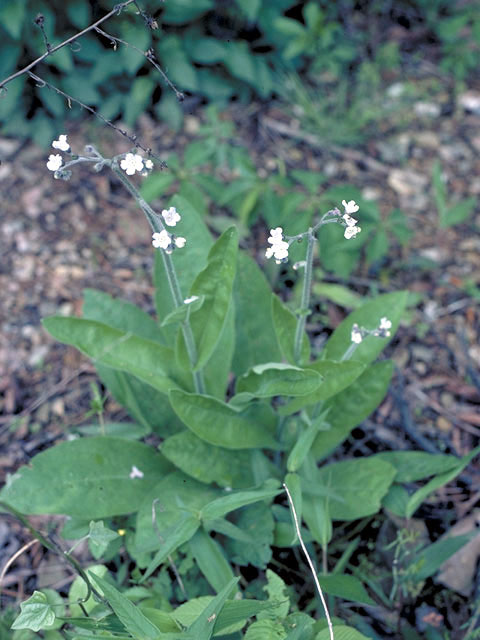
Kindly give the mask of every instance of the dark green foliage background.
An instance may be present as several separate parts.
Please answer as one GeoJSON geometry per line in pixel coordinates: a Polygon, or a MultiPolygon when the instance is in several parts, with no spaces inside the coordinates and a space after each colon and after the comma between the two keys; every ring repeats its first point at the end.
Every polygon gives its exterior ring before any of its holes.
{"type": "MultiPolygon", "coordinates": [[[[168,121],[173,128],[180,127],[184,113],[203,101],[225,105],[231,98],[247,102],[254,96],[264,100],[281,91],[285,72],[304,71],[317,88],[324,82],[322,75],[349,83],[347,94],[353,90],[351,79],[359,73],[358,84],[375,84],[379,71],[403,64],[403,53],[395,42],[389,41],[389,28],[399,25],[407,29],[425,28],[429,39],[437,42],[442,55],[441,66],[460,82],[479,62],[480,15],[473,2],[458,6],[448,0],[420,0],[391,3],[375,0],[360,3],[348,0],[342,2],[278,0],[238,0],[231,2],[216,0],[143,0],[140,6],[158,20],[159,30],[149,31],[133,6],[101,25],[104,30],[133,44],[144,52],[152,46],[160,64],[174,84],[188,96],[182,107],[159,75],[140,53],[120,45],[116,52],[108,39],[93,32],[87,34],[71,47],[65,47],[34,69],[39,76],[97,110],[107,119],[119,118],[131,126],[145,109],[152,109],[158,119],[168,121]]],[[[3,0],[0,7],[0,81],[46,51],[42,35],[33,21],[40,12],[44,17],[47,37],[53,46],[86,27],[112,9],[114,1],[70,0],[66,2],[38,0],[3,0]]],[[[65,118],[78,117],[81,111],[51,90],[36,87],[34,81],[25,76],[10,83],[0,103],[0,130],[3,135],[32,137],[41,144],[48,144],[65,118]]],[[[406,52],[414,58],[423,55],[421,51],[406,52]]],[[[335,89],[346,91],[346,84],[335,89]]]]}

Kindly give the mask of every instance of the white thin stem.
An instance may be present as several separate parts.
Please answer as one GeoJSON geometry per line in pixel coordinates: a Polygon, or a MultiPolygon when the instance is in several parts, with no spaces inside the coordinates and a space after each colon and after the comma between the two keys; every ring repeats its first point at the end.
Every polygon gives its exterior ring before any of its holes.
{"type": "Polygon", "coordinates": [[[314,565],[304,543],[301,533],[300,527],[294,504],[289,490],[286,484],[283,482],[283,486],[287,494],[295,525],[296,532],[300,542],[301,547],[313,576],[314,582],[320,597],[327,621],[330,635],[330,640],[334,640],[334,636],[333,627],[326,602],[317,575],[314,565]]]}

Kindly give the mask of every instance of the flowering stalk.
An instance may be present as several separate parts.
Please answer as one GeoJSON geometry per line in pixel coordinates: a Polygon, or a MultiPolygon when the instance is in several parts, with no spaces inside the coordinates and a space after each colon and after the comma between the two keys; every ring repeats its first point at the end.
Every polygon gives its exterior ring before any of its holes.
{"type": "MultiPolygon", "coordinates": [[[[135,199],[145,215],[154,233],[161,233],[164,229],[163,225],[159,220],[157,215],[154,211],[144,199],[136,188],[118,167],[115,163],[108,163],[112,170],[135,199]]],[[[172,297],[175,307],[179,307],[184,304],[180,286],[171,256],[165,251],[161,251],[161,255],[172,297]]],[[[188,356],[193,369],[197,360],[197,352],[194,338],[189,319],[189,313],[182,323],[182,329],[188,356]]],[[[201,369],[193,372],[194,383],[196,392],[200,394],[206,393],[203,372],[201,369]]]]}
{"type": "Polygon", "coordinates": [[[314,244],[316,239],[313,234],[311,227],[307,234],[307,250],[305,262],[305,272],[300,309],[296,327],[294,346],[294,358],[296,363],[300,364],[302,344],[307,315],[310,311],[309,306],[310,302],[313,268],[313,260],[314,244]]]}

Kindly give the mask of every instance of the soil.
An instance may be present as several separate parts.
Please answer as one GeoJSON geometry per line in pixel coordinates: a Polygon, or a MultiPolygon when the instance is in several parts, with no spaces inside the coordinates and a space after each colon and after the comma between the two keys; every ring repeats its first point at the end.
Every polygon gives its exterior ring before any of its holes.
{"type": "MultiPolygon", "coordinates": [[[[402,133],[371,141],[361,150],[320,145],[303,133],[296,122],[274,105],[233,106],[221,116],[234,122],[238,138],[248,144],[261,171],[273,170],[272,160],[281,155],[288,168],[307,168],[324,172],[329,176],[328,186],[348,183],[358,186],[365,196],[376,200],[383,214],[398,206],[405,213],[414,233],[408,248],[395,247],[375,275],[363,265],[345,284],[362,293],[377,278],[383,291],[406,289],[419,295],[387,352],[398,366],[392,387],[381,406],[348,440],[344,449],[351,456],[386,449],[416,449],[465,455],[478,444],[480,433],[479,315],[480,283],[480,210],[478,206],[467,222],[441,230],[431,187],[433,161],[440,158],[451,200],[480,195],[480,113],[466,111],[460,100],[450,115],[421,113],[402,133]]],[[[69,435],[74,427],[86,423],[91,400],[90,383],[96,380],[94,365],[74,349],[57,343],[42,329],[41,318],[55,313],[80,315],[84,287],[98,288],[153,311],[151,273],[153,257],[149,229],[129,197],[108,173],[95,174],[81,167],[69,182],[55,181],[45,166],[47,152],[30,144],[0,138],[2,209],[0,224],[1,263],[0,268],[0,482],[37,453],[69,435]]],[[[458,480],[437,491],[421,513],[433,540],[451,525],[471,517],[480,498],[480,461],[474,460],[458,480]]],[[[40,585],[66,589],[72,577],[59,560],[34,545],[10,568],[3,582],[2,593],[17,602],[40,585]]],[[[430,624],[438,629],[454,629],[466,621],[468,600],[480,587],[474,572],[462,592],[450,585],[452,602],[460,602],[460,608],[442,604],[432,596],[425,610],[417,602],[410,613],[419,631],[430,624]]],[[[136,129],[143,144],[163,156],[192,140],[204,115],[200,111],[187,117],[184,131],[178,136],[144,115],[136,129]]],[[[90,120],[67,131],[72,147],[79,149],[92,140],[113,154],[127,151],[130,144],[110,130],[92,128],[90,120]]],[[[0,522],[0,567],[30,539],[28,532],[9,516],[0,522]]],[[[128,414],[108,396],[105,407],[105,420],[123,420],[128,414]]],[[[331,302],[327,311],[332,328],[342,320],[346,311],[331,302]]],[[[480,549],[478,543],[467,562],[475,567],[480,549]]],[[[260,256],[261,246],[251,248],[260,256]]]]}

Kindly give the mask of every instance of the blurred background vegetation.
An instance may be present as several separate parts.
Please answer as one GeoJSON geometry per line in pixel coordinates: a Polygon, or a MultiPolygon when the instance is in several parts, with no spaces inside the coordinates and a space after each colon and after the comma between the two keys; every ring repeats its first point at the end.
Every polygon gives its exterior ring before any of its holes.
{"type": "MultiPolygon", "coordinates": [[[[405,123],[413,99],[434,93],[445,81],[452,92],[458,91],[471,71],[480,63],[480,13],[478,1],[430,0],[234,0],[177,0],[163,3],[156,0],[142,0],[141,7],[156,18],[160,30],[149,31],[132,6],[101,26],[106,32],[123,39],[144,51],[152,47],[159,64],[186,98],[181,104],[143,55],[122,45],[115,52],[109,39],[92,31],[48,58],[34,70],[40,77],[95,109],[107,119],[120,119],[131,127],[145,109],[175,129],[181,129],[184,114],[192,111],[198,104],[213,103],[221,108],[233,100],[247,103],[253,99],[266,101],[274,97],[283,99],[285,105],[295,105],[295,115],[301,118],[303,127],[335,143],[357,145],[376,130],[380,114],[390,114],[389,126],[405,123]],[[425,61],[421,44],[427,42],[434,53],[435,73],[426,79],[421,74],[432,60],[425,61]],[[399,91],[395,84],[407,74],[411,80],[399,91]]],[[[53,0],[2,0],[0,7],[0,81],[46,51],[43,36],[34,19],[40,12],[44,17],[44,29],[52,46],[75,34],[112,9],[114,0],[53,0]]],[[[10,83],[0,102],[0,134],[32,138],[41,145],[48,145],[65,119],[82,117],[82,112],[59,95],[24,76],[10,83]]]]}

